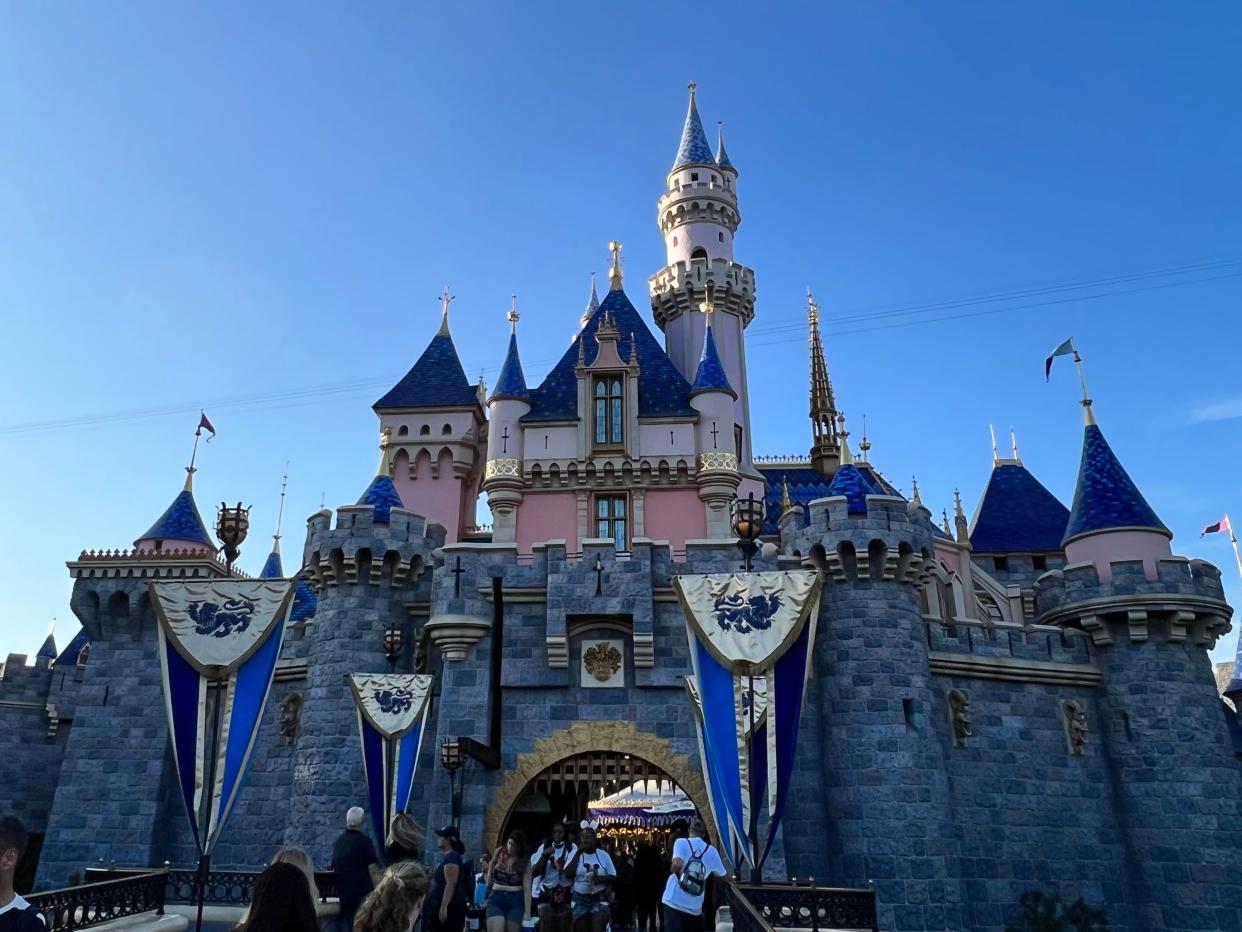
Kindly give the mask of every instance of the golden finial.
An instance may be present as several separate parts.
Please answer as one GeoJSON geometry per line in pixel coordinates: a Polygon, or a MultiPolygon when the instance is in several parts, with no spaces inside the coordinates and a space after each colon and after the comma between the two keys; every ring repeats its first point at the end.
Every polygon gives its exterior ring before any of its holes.
{"type": "Polygon", "coordinates": [[[692,98],[694,98],[697,87],[697,83],[691,80],[688,84],[688,89],[692,98]]]}
{"type": "Polygon", "coordinates": [[[384,425],[380,432],[379,446],[381,451],[379,464],[377,470],[377,475],[390,475],[387,454],[387,450],[391,441],[392,431],[391,426],[384,425]]]}
{"type": "Polygon", "coordinates": [[[787,479],[782,479],[782,497],[781,502],[782,508],[782,512],[788,511],[792,507],[792,503],[788,486],[787,479]]]}
{"type": "Polygon", "coordinates": [[[610,241],[608,247],[612,255],[609,273],[610,290],[622,290],[622,279],[621,256],[622,244],[618,241],[610,241]]]}
{"type": "Polygon", "coordinates": [[[442,304],[442,319],[438,335],[445,336],[449,335],[449,310],[451,302],[456,297],[451,294],[448,286],[446,285],[441,296],[442,304]]]}
{"type": "Polygon", "coordinates": [[[710,327],[712,323],[712,315],[714,311],[714,294],[715,286],[714,282],[708,281],[705,286],[703,295],[703,299],[700,303],[700,308],[705,317],[705,322],[706,326],[710,327]]]}
{"type": "Polygon", "coordinates": [[[511,333],[515,335],[517,323],[521,317],[517,309],[517,295],[514,291],[511,295],[511,307],[507,313],[505,318],[511,323],[511,333]]]}

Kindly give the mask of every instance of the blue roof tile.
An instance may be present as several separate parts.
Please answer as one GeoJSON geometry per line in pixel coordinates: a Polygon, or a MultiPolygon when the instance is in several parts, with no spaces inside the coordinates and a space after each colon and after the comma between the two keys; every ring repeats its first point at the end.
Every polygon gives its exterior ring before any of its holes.
{"type": "Polygon", "coordinates": [[[716,162],[702,124],[692,92],[686,118],[674,163],[671,170],[675,171],[680,168],[692,165],[714,166],[716,162]]]}
{"type": "Polygon", "coordinates": [[[723,128],[718,131],[718,141],[716,153],[714,158],[715,162],[720,169],[730,171],[737,175],[738,171],[729,158],[725,146],[723,134],[723,128]]]}
{"type": "MultiPolygon", "coordinates": [[[[778,522],[782,509],[783,483],[788,486],[791,504],[805,507],[813,500],[846,493],[833,490],[833,481],[810,466],[796,467],[769,467],[762,464],[755,464],[767,482],[764,499],[767,510],[763,532],[766,536],[779,533],[778,522]]],[[[900,496],[898,492],[877,473],[871,464],[860,464],[850,465],[862,482],[863,506],[861,510],[865,511],[865,495],[871,494],[900,496]]],[[[849,510],[853,513],[855,509],[852,502],[849,510]]]]}
{"type": "Polygon", "coordinates": [[[712,328],[709,324],[705,332],[704,345],[691,389],[691,396],[703,392],[718,390],[726,391],[736,399],[736,394],[730,385],[718,352],[712,328]]]}
{"type": "Polygon", "coordinates": [[[198,510],[191,491],[185,488],[177,496],[168,508],[148,531],[135,541],[135,545],[145,541],[160,539],[192,542],[200,544],[212,550],[216,549],[198,510]]]}
{"type": "Polygon", "coordinates": [[[56,660],[56,665],[76,665],[81,650],[90,644],[90,638],[84,628],[79,630],[77,634],[60,653],[56,660]]]}
{"type": "Polygon", "coordinates": [[[980,553],[1008,553],[1060,551],[1070,514],[1069,510],[1021,464],[1011,462],[994,465],[972,524],[970,541],[973,551],[980,553]]]}
{"type": "Polygon", "coordinates": [[[299,580],[296,587],[294,598],[289,617],[290,623],[298,623],[306,621],[314,617],[317,609],[317,596],[306,580],[299,580]]]}
{"type": "Polygon", "coordinates": [[[1225,717],[1233,750],[1236,755],[1242,756],[1242,719],[1222,701],[1220,706],[1225,717]]]}
{"type": "Polygon", "coordinates": [[[1097,424],[1091,422],[1086,427],[1079,475],[1069,519],[1062,544],[1083,535],[1109,529],[1147,528],[1173,536],[1145,500],[1112,451],[1097,424]]]}
{"type": "Polygon", "coordinates": [[[511,399],[530,401],[530,394],[525,379],[518,351],[516,333],[512,333],[510,339],[508,349],[496,386],[488,400],[511,399]]]}
{"type": "Polygon", "coordinates": [[[847,500],[847,514],[866,514],[866,495],[877,492],[862,471],[854,463],[843,463],[837,468],[829,488],[829,496],[845,496],[847,500]]]}
{"type": "Polygon", "coordinates": [[[274,548],[267,558],[258,577],[260,578],[269,579],[284,578],[281,557],[278,549],[274,548]]]}
{"type": "Polygon", "coordinates": [[[36,656],[42,658],[55,659],[58,655],[54,635],[55,634],[49,633],[36,656]]]}
{"type": "Polygon", "coordinates": [[[443,329],[433,339],[407,374],[385,395],[372,406],[376,410],[418,408],[473,406],[479,404],[477,388],[468,381],[451,336],[443,329]]]}
{"type": "Polygon", "coordinates": [[[378,524],[387,524],[390,519],[391,508],[404,508],[403,503],[390,477],[382,474],[376,476],[358,501],[358,505],[374,505],[374,522],[378,524]]]}
{"type": "Polygon", "coordinates": [[[637,346],[637,356],[640,369],[638,395],[640,417],[697,416],[688,403],[690,385],[675,367],[623,291],[610,290],[569,348],[539,386],[531,392],[532,410],[521,418],[523,422],[577,419],[577,374],[578,342],[583,341],[587,366],[591,364],[598,354],[598,345],[594,337],[602,317],[609,313],[619,333],[618,352],[623,361],[631,356],[631,335],[637,346]]]}

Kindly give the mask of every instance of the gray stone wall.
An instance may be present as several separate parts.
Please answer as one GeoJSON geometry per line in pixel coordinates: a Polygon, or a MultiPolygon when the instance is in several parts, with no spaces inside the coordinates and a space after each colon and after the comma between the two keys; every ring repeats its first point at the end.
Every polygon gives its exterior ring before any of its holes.
{"type": "Polygon", "coordinates": [[[45,829],[70,727],[67,720],[51,733],[52,723],[48,710],[49,697],[54,683],[74,674],[75,670],[52,672],[46,659],[39,659],[33,666],[26,666],[26,656],[10,654],[0,676],[0,814],[10,814],[19,818],[29,832],[38,833],[45,829]]]}

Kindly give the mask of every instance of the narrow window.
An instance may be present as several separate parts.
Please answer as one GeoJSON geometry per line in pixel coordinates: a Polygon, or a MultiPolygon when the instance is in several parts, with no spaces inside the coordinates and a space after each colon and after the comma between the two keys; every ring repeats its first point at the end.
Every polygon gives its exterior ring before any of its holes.
{"type": "Polygon", "coordinates": [[[712,183],[714,183],[717,181],[717,177],[713,174],[711,174],[710,177],[712,183]]]}
{"type": "Polygon", "coordinates": [[[1009,570],[1008,557],[1003,556],[993,557],[994,569],[999,572],[1006,572],[1009,570]]]}
{"type": "Polygon", "coordinates": [[[408,425],[401,425],[398,430],[398,436],[408,436],[409,431],[408,425]]]}
{"type": "Polygon", "coordinates": [[[724,241],[724,234],[725,233],[722,232],[718,233],[718,241],[721,243],[725,242],[724,241]]]}
{"type": "Polygon", "coordinates": [[[611,446],[618,446],[624,443],[624,428],[622,382],[620,376],[609,376],[596,379],[594,386],[594,433],[596,445],[611,446]]]}
{"type": "Polygon", "coordinates": [[[914,729],[913,706],[913,700],[909,698],[902,698],[903,715],[906,727],[909,731],[914,729]]]}
{"type": "Polygon", "coordinates": [[[741,425],[735,425],[734,428],[735,454],[739,463],[742,463],[742,443],[743,437],[741,425]]]}
{"type": "Polygon", "coordinates": [[[1043,555],[1036,555],[1032,557],[1033,569],[1037,571],[1045,571],[1047,568],[1047,558],[1043,555]]]}
{"type": "Polygon", "coordinates": [[[691,172],[691,181],[696,183],[699,179],[699,173],[695,172],[691,172]]]}
{"type": "Polygon", "coordinates": [[[453,432],[450,424],[447,423],[442,426],[442,435],[449,435],[453,432]]]}
{"type": "Polygon", "coordinates": [[[705,248],[701,247],[697,247],[691,251],[691,259],[707,259],[708,257],[705,248]]]}
{"type": "Polygon", "coordinates": [[[628,550],[627,523],[627,500],[625,495],[609,495],[596,498],[596,537],[606,539],[611,539],[618,550],[628,550]]]}
{"type": "Polygon", "coordinates": [[[420,430],[419,432],[420,436],[426,436],[430,435],[430,426],[426,424],[420,426],[420,430]]]}
{"type": "Polygon", "coordinates": [[[679,242],[678,237],[674,235],[672,243],[674,247],[678,246],[679,242]]]}

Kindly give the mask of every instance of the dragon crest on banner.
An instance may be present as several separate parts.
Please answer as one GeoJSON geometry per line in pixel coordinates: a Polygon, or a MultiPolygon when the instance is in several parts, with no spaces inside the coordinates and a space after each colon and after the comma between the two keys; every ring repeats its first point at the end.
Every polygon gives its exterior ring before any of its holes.
{"type": "Polygon", "coordinates": [[[391,715],[399,715],[410,710],[414,702],[414,696],[410,691],[402,686],[390,689],[384,689],[376,692],[374,697],[375,703],[381,711],[391,715]]]}
{"type": "Polygon", "coordinates": [[[709,586],[712,590],[714,619],[724,631],[732,630],[739,634],[746,634],[754,630],[768,630],[782,605],[780,592],[750,596],[748,586],[744,583],[739,585],[735,591],[730,593],[727,585],[713,585],[709,580],[709,586]]]}
{"type": "Polygon", "coordinates": [[[246,631],[256,610],[256,601],[244,598],[226,599],[222,606],[215,602],[203,600],[190,602],[188,608],[189,614],[195,625],[195,632],[200,635],[222,638],[246,631]]]}
{"type": "Polygon", "coordinates": [[[433,677],[423,674],[353,674],[349,678],[359,712],[373,728],[386,738],[400,737],[415,726],[425,711],[433,677]]]}

